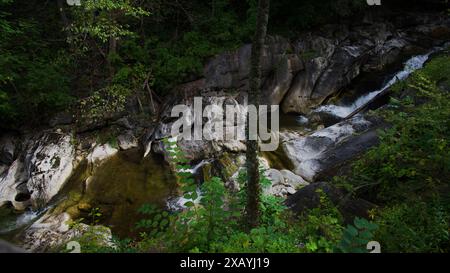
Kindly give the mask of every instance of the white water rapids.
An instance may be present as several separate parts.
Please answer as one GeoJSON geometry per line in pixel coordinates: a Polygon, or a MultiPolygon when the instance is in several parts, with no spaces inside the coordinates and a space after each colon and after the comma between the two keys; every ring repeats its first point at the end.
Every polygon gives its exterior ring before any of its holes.
{"type": "Polygon", "coordinates": [[[411,74],[415,71],[423,67],[423,66],[430,56],[434,51],[423,55],[415,56],[409,59],[405,64],[403,69],[395,74],[382,88],[368,93],[360,97],[354,102],[351,105],[341,106],[330,104],[321,106],[314,110],[314,112],[326,112],[342,118],[345,118],[371,100],[380,93],[384,91],[389,88],[396,83],[405,79],[411,74]]]}

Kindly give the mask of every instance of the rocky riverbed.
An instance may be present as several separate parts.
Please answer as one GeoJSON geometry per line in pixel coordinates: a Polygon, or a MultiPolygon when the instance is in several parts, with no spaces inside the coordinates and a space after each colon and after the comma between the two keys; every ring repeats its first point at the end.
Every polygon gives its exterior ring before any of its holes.
{"type": "MultiPolygon", "coordinates": [[[[239,105],[238,119],[243,119],[250,65],[251,45],[245,45],[238,49],[215,56],[205,66],[202,78],[179,86],[161,104],[159,118],[151,122],[133,118],[133,102],[128,109],[101,122],[79,125],[72,116],[63,113],[52,119],[48,128],[37,131],[2,133],[0,140],[0,235],[31,251],[48,251],[85,232],[92,226],[103,225],[108,227],[100,231],[107,244],[111,238],[111,231],[123,238],[134,235],[133,227],[139,217],[136,210],[146,202],[169,210],[182,209],[182,201],[178,197],[175,177],[167,161],[167,148],[162,140],[169,136],[174,119],[169,116],[172,106],[183,103],[193,108],[193,96],[203,96],[203,105],[239,105]],[[115,135],[114,141],[106,140],[101,135],[115,135]],[[90,214],[97,209],[102,212],[97,217],[90,214]],[[71,228],[81,218],[78,229],[71,228]]],[[[372,100],[398,80],[405,78],[418,69],[450,40],[450,19],[432,14],[406,14],[400,19],[372,18],[350,25],[332,25],[306,33],[294,40],[270,36],[264,49],[263,70],[262,103],[280,105],[281,111],[280,145],[277,151],[260,153],[260,161],[272,183],[266,193],[287,198],[287,204],[296,212],[314,205],[316,188],[323,188],[332,195],[332,200],[338,200],[342,194],[325,181],[344,170],[350,161],[378,142],[377,129],[387,126],[382,120],[367,115],[365,111],[351,115],[361,108],[365,110],[383,105],[372,100]]],[[[200,183],[212,176],[220,176],[231,191],[238,188],[237,173],[244,168],[246,146],[244,141],[194,141],[178,140],[178,145],[191,162],[193,176],[200,183]]],[[[362,214],[371,204],[362,200],[350,200],[342,208],[354,215],[362,214]]]]}

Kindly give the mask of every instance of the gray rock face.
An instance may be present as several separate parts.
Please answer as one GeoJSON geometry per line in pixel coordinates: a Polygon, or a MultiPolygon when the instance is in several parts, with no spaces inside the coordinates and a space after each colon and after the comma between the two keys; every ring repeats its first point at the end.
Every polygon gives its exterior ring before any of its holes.
{"type": "MultiPolygon", "coordinates": [[[[295,74],[303,68],[303,63],[297,54],[293,54],[293,49],[289,42],[285,39],[280,37],[272,37],[268,39],[267,44],[263,50],[262,70],[265,83],[262,88],[262,103],[275,105],[280,104],[284,96],[288,90],[295,74]]],[[[241,91],[248,91],[249,85],[248,81],[250,69],[251,45],[246,45],[237,50],[218,55],[206,64],[204,71],[205,83],[205,88],[237,89],[241,91]]]]}
{"type": "Polygon", "coordinates": [[[233,106],[237,111],[235,116],[237,117],[234,121],[230,120],[223,120],[222,116],[217,116],[217,111],[205,112],[202,113],[202,134],[203,136],[201,140],[195,140],[193,132],[194,128],[194,105],[193,98],[189,98],[181,102],[175,104],[185,104],[189,109],[193,115],[186,117],[186,122],[191,125],[192,132],[190,140],[184,139],[179,131],[175,136],[171,136],[171,129],[178,117],[170,117],[170,111],[164,111],[164,116],[160,119],[168,121],[160,123],[153,134],[152,149],[155,153],[165,154],[168,149],[161,141],[162,138],[170,137],[177,142],[178,146],[189,160],[194,161],[206,158],[216,157],[225,151],[236,153],[245,151],[246,147],[243,142],[227,136],[231,131],[244,133],[245,115],[245,101],[240,103],[238,96],[224,93],[217,92],[215,93],[206,93],[202,98],[203,110],[208,106],[213,106],[222,109],[225,114],[227,104],[233,106]],[[222,133],[215,130],[216,125],[221,124],[221,128],[225,128],[222,133]],[[222,134],[222,140],[219,138],[222,134]]]}
{"type": "Polygon", "coordinates": [[[27,169],[30,170],[30,177],[27,183],[27,187],[31,194],[31,201],[34,207],[38,207],[46,204],[51,198],[57,194],[71,174],[73,169],[74,149],[71,142],[72,138],[70,135],[62,135],[48,134],[39,140],[33,153],[27,155],[25,161],[27,169]]]}
{"type": "Polygon", "coordinates": [[[126,131],[125,133],[118,136],[117,138],[118,144],[121,150],[127,150],[133,148],[137,148],[139,145],[138,140],[134,135],[132,131],[126,131]]]}
{"type": "Polygon", "coordinates": [[[103,161],[110,157],[114,155],[118,152],[118,150],[107,143],[108,144],[99,145],[95,146],[93,150],[88,154],[87,159],[89,163],[95,164],[99,164],[103,161]]]}
{"type": "Polygon", "coordinates": [[[71,136],[69,135],[47,132],[45,133],[29,137],[24,146],[23,150],[9,167],[0,177],[0,205],[9,202],[13,204],[16,209],[23,209],[30,205],[36,208],[44,206],[51,198],[57,194],[73,171],[74,149],[71,142],[71,136]]]}
{"type": "Polygon", "coordinates": [[[282,145],[284,151],[295,167],[294,173],[302,177],[309,182],[315,181],[322,176],[368,149],[370,147],[376,144],[378,139],[375,131],[376,123],[366,120],[359,115],[349,120],[343,121],[334,125],[318,131],[310,135],[306,136],[292,137],[286,138],[282,136],[285,140],[282,145]]]}
{"type": "Polygon", "coordinates": [[[328,63],[327,59],[323,57],[318,57],[309,61],[305,64],[306,69],[298,74],[294,80],[291,86],[282,103],[281,108],[285,113],[296,112],[304,113],[308,111],[311,105],[311,98],[314,88],[316,81],[320,78],[322,70],[327,67],[328,63]]]}
{"type": "MultiPolygon", "coordinates": [[[[282,109],[286,113],[308,113],[311,107],[315,107],[347,85],[362,72],[378,71],[398,60],[405,50],[412,47],[429,48],[445,40],[450,35],[449,18],[421,14],[422,18],[416,18],[407,25],[400,22],[389,23],[383,18],[368,21],[364,24],[355,25],[351,27],[340,25],[332,25],[324,26],[320,32],[310,32],[303,35],[295,42],[290,42],[280,37],[273,37],[269,38],[264,49],[262,63],[263,73],[262,104],[280,104],[282,109]]],[[[221,54],[210,60],[204,68],[204,88],[237,90],[246,92],[249,88],[248,79],[250,68],[251,45],[245,45],[239,49],[221,54]]]]}
{"type": "Polygon", "coordinates": [[[292,83],[292,81],[297,72],[304,68],[304,64],[297,55],[293,54],[288,54],[281,57],[278,63],[274,69],[267,77],[262,89],[261,98],[261,104],[270,105],[279,105],[288,91],[292,83]]]}

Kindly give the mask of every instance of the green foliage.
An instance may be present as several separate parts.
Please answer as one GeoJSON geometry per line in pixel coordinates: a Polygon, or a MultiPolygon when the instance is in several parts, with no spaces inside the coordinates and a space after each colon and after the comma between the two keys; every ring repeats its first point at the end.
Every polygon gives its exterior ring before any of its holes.
{"type": "Polygon", "coordinates": [[[160,237],[167,228],[169,221],[169,214],[167,211],[163,211],[155,206],[147,204],[145,204],[138,210],[142,214],[147,218],[142,219],[136,224],[136,228],[140,230],[147,230],[139,235],[143,238],[152,237],[160,237]]]}
{"type": "Polygon", "coordinates": [[[80,100],[78,106],[80,122],[84,122],[90,120],[97,121],[109,118],[115,114],[124,111],[128,96],[130,95],[130,91],[122,85],[118,84],[114,84],[100,90],[96,91],[90,96],[86,98],[80,100]]]}
{"type": "Polygon", "coordinates": [[[448,202],[449,200],[446,201],[446,208],[442,200],[436,200],[427,202],[403,203],[382,209],[376,213],[375,220],[380,228],[376,233],[375,238],[382,244],[384,252],[410,252],[414,253],[419,252],[448,252],[450,245],[449,229],[450,213],[448,202]]]}
{"type": "Polygon", "coordinates": [[[374,236],[373,232],[377,230],[378,225],[371,223],[365,219],[359,218],[354,218],[354,225],[348,225],[343,233],[342,239],[340,243],[337,247],[337,252],[350,253],[368,253],[367,249],[366,249],[368,242],[372,241],[374,236]]]}
{"type": "Polygon", "coordinates": [[[449,66],[450,60],[450,56],[446,54],[443,55],[435,58],[434,58],[428,63],[427,64],[425,68],[421,70],[429,80],[436,83],[437,84],[442,84],[449,88],[450,84],[450,64],[449,66]]]}
{"type": "MultiPolygon", "coordinates": [[[[65,108],[73,102],[69,91],[70,79],[68,70],[71,65],[61,49],[46,40],[50,39],[58,39],[58,33],[53,33],[48,25],[42,26],[38,21],[38,15],[24,16],[21,9],[25,9],[24,4],[13,1],[1,1],[2,10],[0,14],[0,68],[0,120],[3,126],[7,126],[26,121],[30,123],[38,122],[50,114],[65,108]],[[13,14],[11,10],[18,10],[19,14],[13,14]],[[42,39],[43,34],[48,35],[46,39],[42,39]]],[[[54,17],[49,15],[48,20],[51,24],[54,17]]]]}
{"type": "MultiPolygon", "coordinates": [[[[245,188],[243,184],[239,193],[233,193],[226,190],[223,181],[216,177],[204,182],[200,187],[201,197],[198,197],[196,184],[187,170],[190,168],[183,153],[177,146],[175,140],[164,140],[165,144],[178,175],[180,188],[183,189],[186,209],[182,211],[170,213],[156,209],[154,206],[146,205],[139,210],[146,217],[137,223],[137,228],[141,230],[141,240],[133,244],[138,251],[191,252],[330,252],[340,239],[342,228],[340,214],[323,193],[321,199],[321,208],[312,211],[299,219],[293,216],[282,203],[282,199],[271,196],[261,196],[261,225],[257,228],[248,231],[242,216],[245,205],[245,188]]],[[[261,169],[261,184],[266,187],[271,184],[261,169]]],[[[239,181],[246,181],[244,171],[239,175],[239,181]]]]}
{"type": "Polygon", "coordinates": [[[78,47],[81,52],[89,50],[88,37],[97,40],[101,43],[105,44],[111,39],[117,39],[126,37],[135,34],[129,29],[129,25],[123,21],[127,18],[132,18],[137,19],[143,16],[149,15],[149,13],[140,7],[134,5],[132,0],[87,0],[80,2],[83,4],[79,7],[73,7],[71,10],[74,17],[74,21],[69,27],[70,35],[68,38],[68,42],[78,47]]]}
{"type": "Polygon", "coordinates": [[[88,215],[90,219],[91,223],[95,225],[99,223],[100,219],[102,216],[102,214],[99,208],[92,208],[88,215]]]}
{"type": "Polygon", "coordinates": [[[319,207],[318,207],[306,212],[302,217],[300,222],[300,226],[302,233],[305,238],[304,243],[307,252],[332,252],[335,246],[339,241],[341,237],[343,227],[342,226],[342,217],[337,209],[322,190],[318,190],[317,192],[320,198],[319,207]]]}
{"type": "MultiPolygon", "coordinates": [[[[64,5],[62,11],[54,1],[44,5],[38,0],[29,0],[25,6],[20,1],[2,0],[0,15],[0,116],[2,127],[19,127],[21,123],[44,122],[56,112],[70,107],[76,98],[97,97],[96,92],[117,84],[121,85],[138,98],[143,113],[151,106],[147,88],[143,88],[144,82],[156,93],[163,94],[178,84],[201,77],[203,66],[207,58],[224,51],[233,49],[251,41],[256,20],[257,0],[236,1],[222,0],[207,1],[193,0],[154,0],[150,1],[114,0],[91,0],[81,1],[81,6],[64,5]]],[[[288,0],[274,2],[271,9],[271,20],[274,27],[273,34],[295,31],[318,24],[332,21],[341,16],[348,16],[358,10],[358,0],[332,1],[307,1],[293,4],[288,0]]]]}

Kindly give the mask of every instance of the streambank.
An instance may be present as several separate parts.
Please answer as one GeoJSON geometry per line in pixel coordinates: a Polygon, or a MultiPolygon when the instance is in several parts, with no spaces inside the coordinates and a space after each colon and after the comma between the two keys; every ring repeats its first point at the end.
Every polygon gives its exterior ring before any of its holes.
{"type": "MultiPolygon", "coordinates": [[[[237,50],[220,54],[206,63],[202,79],[177,87],[161,105],[161,111],[156,122],[137,122],[132,115],[121,114],[101,123],[78,125],[55,119],[50,129],[13,135],[4,135],[1,141],[0,170],[0,205],[3,209],[0,228],[7,237],[33,251],[47,251],[81,234],[89,227],[103,225],[109,227],[102,230],[105,240],[110,240],[111,232],[123,238],[135,235],[134,225],[139,217],[137,210],[143,203],[151,203],[166,209],[182,209],[183,201],[177,197],[176,181],[166,161],[168,148],[162,140],[168,136],[174,120],[169,116],[172,106],[182,103],[193,108],[193,97],[201,95],[205,105],[237,105],[241,109],[245,106],[249,69],[250,45],[245,45],[237,50]],[[82,228],[73,230],[73,223],[79,224],[82,228]]],[[[273,184],[266,192],[278,196],[302,196],[302,190],[316,187],[316,183],[329,179],[337,170],[377,142],[376,130],[382,126],[382,122],[368,118],[363,111],[350,119],[346,118],[393,84],[397,78],[403,79],[424,64],[435,46],[441,46],[448,40],[449,28],[448,18],[430,14],[417,14],[413,22],[404,26],[378,18],[369,22],[356,22],[350,26],[336,25],[325,27],[324,31],[307,33],[293,41],[279,37],[270,37],[265,49],[263,97],[266,103],[281,105],[282,112],[281,143],[277,152],[260,154],[260,160],[273,184]],[[354,88],[357,82],[372,81],[372,88],[354,88]],[[371,79],[374,73],[379,75],[376,80],[371,79]]],[[[245,141],[188,141],[177,139],[177,143],[190,161],[192,172],[199,183],[213,176],[220,176],[230,190],[238,190],[237,173],[244,168],[245,141]]],[[[237,117],[242,120],[244,115],[242,110],[237,117]]],[[[229,127],[235,130],[238,125],[234,123],[229,127]]]]}

